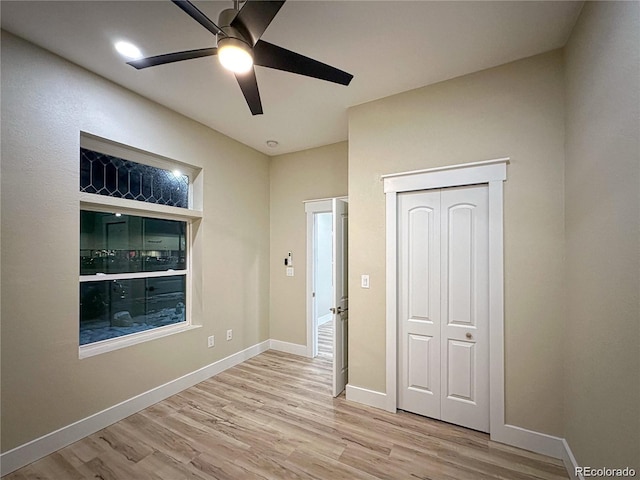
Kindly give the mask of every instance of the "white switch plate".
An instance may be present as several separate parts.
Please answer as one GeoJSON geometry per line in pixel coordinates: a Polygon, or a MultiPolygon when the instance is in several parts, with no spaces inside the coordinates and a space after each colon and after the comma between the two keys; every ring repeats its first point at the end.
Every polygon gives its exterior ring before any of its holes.
{"type": "Polygon", "coordinates": [[[215,337],[216,336],[212,335],[208,337],[208,348],[214,347],[215,345],[215,337]]]}
{"type": "Polygon", "coordinates": [[[294,268],[292,267],[287,267],[286,270],[286,276],[293,277],[294,275],[294,268]]]}
{"type": "Polygon", "coordinates": [[[233,335],[232,330],[233,329],[228,329],[226,333],[226,339],[227,341],[231,340],[233,335]]]}
{"type": "Polygon", "coordinates": [[[361,288],[370,288],[370,282],[369,275],[361,275],[361,288]]]}

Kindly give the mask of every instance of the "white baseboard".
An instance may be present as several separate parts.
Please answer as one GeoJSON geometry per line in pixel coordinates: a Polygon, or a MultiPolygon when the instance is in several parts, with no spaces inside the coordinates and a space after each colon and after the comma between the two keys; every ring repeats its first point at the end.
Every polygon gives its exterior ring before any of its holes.
{"type": "Polygon", "coordinates": [[[278,340],[270,339],[270,349],[283,352],[306,357],[308,356],[308,350],[306,345],[295,344],[278,340]]]}
{"type": "Polygon", "coordinates": [[[380,409],[387,410],[387,394],[348,384],[346,386],[346,398],[348,401],[352,401],[380,409]]]}
{"type": "Polygon", "coordinates": [[[260,343],[183,376],[76,422],[1,454],[0,459],[0,475],[3,476],[77,441],[154,404],[224,371],[269,349],[270,341],[266,340],[260,343]]]}
{"type": "Polygon", "coordinates": [[[561,438],[529,430],[519,427],[511,425],[505,425],[496,432],[491,432],[491,440],[506,444],[562,460],[563,463],[571,480],[585,480],[584,475],[576,473],[576,468],[578,464],[565,438],[561,438]]]}
{"type": "Polygon", "coordinates": [[[563,447],[563,453],[562,460],[571,480],[585,480],[584,475],[576,473],[576,468],[579,466],[570,448],[566,439],[562,439],[563,447]]]}
{"type": "Polygon", "coordinates": [[[563,458],[564,447],[562,438],[557,437],[533,431],[511,425],[505,424],[491,432],[491,440],[531,451],[558,459],[563,458]]]}

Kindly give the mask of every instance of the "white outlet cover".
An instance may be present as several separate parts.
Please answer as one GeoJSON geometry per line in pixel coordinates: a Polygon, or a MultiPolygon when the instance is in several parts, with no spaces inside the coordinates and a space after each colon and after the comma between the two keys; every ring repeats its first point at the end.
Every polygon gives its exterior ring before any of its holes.
{"type": "Polygon", "coordinates": [[[363,275],[365,274],[361,275],[361,288],[370,288],[370,282],[369,275],[363,275]]]}
{"type": "Polygon", "coordinates": [[[292,267],[287,267],[286,272],[286,276],[293,277],[294,275],[294,268],[292,267]]]}

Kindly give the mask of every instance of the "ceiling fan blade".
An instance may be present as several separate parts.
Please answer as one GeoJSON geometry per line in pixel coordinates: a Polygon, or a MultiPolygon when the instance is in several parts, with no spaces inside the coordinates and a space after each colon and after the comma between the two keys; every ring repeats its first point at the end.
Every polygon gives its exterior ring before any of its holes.
{"type": "Polygon", "coordinates": [[[254,64],[257,65],[289,72],[344,85],[348,85],[352,79],[353,75],[326,64],[261,40],[259,40],[254,47],[253,51],[254,55],[254,64]]]}
{"type": "Polygon", "coordinates": [[[262,106],[255,73],[255,69],[252,68],[249,72],[242,74],[235,74],[236,78],[253,116],[263,114],[262,106]]]}
{"type": "Polygon", "coordinates": [[[220,34],[227,36],[223,31],[202,12],[194,5],[190,1],[186,0],[172,0],[174,4],[175,4],[205,28],[215,35],[216,34],[220,34]]]}
{"type": "Polygon", "coordinates": [[[206,48],[186,51],[164,54],[140,59],[127,62],[127,64],[139,69],[165,64],[198,58],[209,56],[216,55],[218,50],[215,46],[211,48],[206,48]]]}
{"type": "Polygon", "coordinates": [[[251,41],[252,46],[256,44],[268,26],[286,1],[272,1],[248,0],[233,20],[230,26],[238,30],[247,40],[251,41]]]}

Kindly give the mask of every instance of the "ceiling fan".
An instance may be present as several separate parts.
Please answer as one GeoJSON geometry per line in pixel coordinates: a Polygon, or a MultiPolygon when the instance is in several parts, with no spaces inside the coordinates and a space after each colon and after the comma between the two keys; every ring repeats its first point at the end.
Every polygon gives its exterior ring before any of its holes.
{"type": "Polygon", "coordinates": [[[140,69],[197,58],[218,55],[221,64],[226,68],[233,71],[252,114],[258,115],[263,113],[255,72],[254,65],[276,69],[344,85],[349,85],[353,75],[318,61],[259,39],[286,1],[276,1],[246,0],[241,9],[239,0],[234,0],[232,8],[224,10],[220,13],[217,26],[189,0],[171,0],[192,18],[217,37],[217,47],[197,49],[165,54],[134,60],[126,63],[136,68],[140,69]]]}

